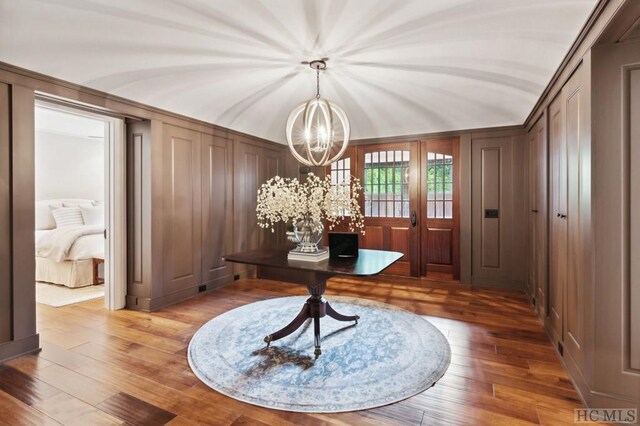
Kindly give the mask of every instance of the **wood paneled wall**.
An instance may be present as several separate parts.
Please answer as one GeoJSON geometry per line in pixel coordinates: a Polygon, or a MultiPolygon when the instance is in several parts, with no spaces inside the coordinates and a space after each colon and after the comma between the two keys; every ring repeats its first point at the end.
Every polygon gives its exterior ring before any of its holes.
{"type": "Polygon", "coordinates": [[[236,274],[248,276],[255,274],[255,269],[226,263],[223,259],[225,254],[278,244],[284,241],[284,234],[268,232],[257,227],[256,212],[256,191],[267,178],[277,174],[282,175],[296,170],[291,165],[285,170],[285,161],[288,157],[285,147],[215,129],[200,131],[154,120],[130,123],[128,127],[129,157],[129,240],[130,260],[127,305],[131,309],[154,310],[198,293],[203,285],[206,291],[232,281],[236,274]]]}
{"type": "Polygon", "coordinates": [[[38,349],[39,338],[36,332],[35,309],[35,248],[33,232],[35,228],[34,207],[35,197],[34,134],[34,91],[21,85],[6,83],[0,77],[0,233],[0,335],[0,360],[38,349]]]}
{"type": "Polygon", "coordinates": [[[587,400],[597,406],[640,407],[640,294],[640,204],[638,195],[640,186],[640,41],[604,44],[593,49],[591,56],[593,115],[592,129],[593,139],[593,212],[594,224],[592,270],[594,274],[594,295],[585,302],[589,314],[586,326],[595,328],[587,338],[595,343],[591,356],[587,358],[586,383],[578,382],[587,400]]]}
{"type": "MultiPolygon", "coordinates": [[[[297,175],[297,165],[284,146],[69,83],[0,63],[0,232],[0,360],[38,349],[35,318],[34,195],[34,112],[36,91],[56,97],[94,106],[111,114],[133,118],[127,121],[128,263],[127,307],[151,310],[197,294],[201,286],[210,289],[233,280],[234,274],[253,271],[237,271],[222,261],[222,256],[235,250],[238,229],[243,232],[237,218],[244,218],[246,227],[255,217],[255,202],[257,186],[273,173],[297,175]],[[258,148],[260,165],[256,168],[234,165],[235,154],[246,147],[258,148]],[[258,170],[252,185],[239,186],[236,177],[245,176],[258,170]],[[252,191],[244,195],[241,188],[252,191]]],[[[284,240],[284,235],[259,231],[245,248],[264,247],[284,240]]]]}

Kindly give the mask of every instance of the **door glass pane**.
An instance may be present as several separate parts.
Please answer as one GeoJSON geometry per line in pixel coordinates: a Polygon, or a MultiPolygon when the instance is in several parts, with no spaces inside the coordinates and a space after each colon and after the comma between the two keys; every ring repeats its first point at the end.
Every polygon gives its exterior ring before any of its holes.
{"type": "Polygon", "coordinates": [[[381,151],[364,154],[364,172],[365,202],[365,217],[388,217],[409,218],[409,151],[381,151]]]}
{"type": "Polygon", "coordinates": [[[448,219],[453,218],[453,159],[451,155],[429,152],[427,155],[426,191],[427,195],[427,217],[435,219],[441,218],[448,219]]]}
{"type": "MultiPolygon", "coordinates": [[[[350,177],[351,173],[350,166],[350,158],[347,157],[334,162],[331,165],[331,183],[332,187],[337,187],[337,191],[346,191],[346,193],[350,193],[350,177]]],[[[370,187],[364,186],[365,194],[372,189],[370,187]]],[[[340,213],[348,217],[348,214],[344,211],[340,213]]],[[[370,207],[365,204],[365,210],[370,207]]]]}

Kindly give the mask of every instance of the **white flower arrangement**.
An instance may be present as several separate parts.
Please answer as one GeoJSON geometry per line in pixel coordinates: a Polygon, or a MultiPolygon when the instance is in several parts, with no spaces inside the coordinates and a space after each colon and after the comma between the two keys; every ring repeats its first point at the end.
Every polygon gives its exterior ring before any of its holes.
{"type": "Polygon", "coordinates": [[[322,179],[309,172],[306,182],[300,183],[297,178],[283,178],[276,176],[264,183],[258,191],[257,206],[258,225],[263,228],[270,228],[274,233],[274,225],[279,222],[290,222],[294,223],[304,220],[310,220],[314,225],[314,231],[321,231],[325,220],[330,230],[343,220],[348,219],[349,231],[354,232],[361,232],[364,236],[364,223],[358,200],[362,191],[362,186],[357,178],[351,177],[351,185],[346,184],[332,185],[330,175],[322,179]]]}

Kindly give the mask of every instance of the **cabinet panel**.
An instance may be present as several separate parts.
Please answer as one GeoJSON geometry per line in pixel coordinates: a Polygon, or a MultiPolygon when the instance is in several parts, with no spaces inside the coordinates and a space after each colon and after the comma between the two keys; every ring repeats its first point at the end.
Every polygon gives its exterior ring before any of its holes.
{"type": "Polygon", "coordinates": [[[562,113],[562,99],[558,98],[549,106],[550,126],[549,140],[550,152],[550,193],[551,203],[549,212],[550,216],[549,258],[550,262],[549,291],[549,310],[550,324],[557,339],[562,340],[563,320],[564,290],[566,286],[567,238],[567,221],[560,216],[566,215],[566,188],[567,184],[566,167],[566,141],[564,135],[564,123],[562,113]]]}
{"type": "Polygon", "coordinates": [[[546,295],[547,271],[547,233],[546,229],[547,207],[547,166],[546,129],[546,115],[539,119],[529,133],[529,176],[530,182],[529,186],[530,196],[529,204],[530,208],[529,230],[530,234],[529,241],[530,265],[529,270],[530,288],[536,300],[536,308],[540,317],[544,319],[548,310],[546,295]]]}
{"type": "Polygon", "coordinates": [[[165,124],[163,128],[164,182],[164,253],[165,295],[200,284],[201,270],[201,187],[200,161],[201,133],[165,124]]]}
{"type": "Polygon", "coordinates": [[[206,282],[232,275],[231,266],[226,264],[222,259],[224,255],[233,252],[233,222],[232,199],[233,178],[232,169],[232,151],[233,141],[222,137],[203,134],[202,155],[202,281],[206,282]]]}
{"type": "Polygon", "coordinates": [[[537,182],[536,189],[536,209],[535,232],[534,237],[536,254],[535,252],[536,262],[535,281],[536,297],[539,302],[537,305],[541,315],[545,316],[548,308],[546,303],[547,297],[547,281],[548,277],[547,264],[547,207],[548,203],[547,198],[548,191],[547,180],[547,151],[546,128],[546,120],[543,119],[537,128],[536,143],[536,178],[537,182]]]}
{"type": "MultiPolygon", "coordinates": [[[[582,325],[583,295],[584,282],[581,278],[581,263],[583,250],[581,238],[580,220],[581,216],[580,193],[580,182],[581,178],[580,159],[582,137],[581,132],[581,111],[584,107],[582,103],[581,94],[582,87],[578,86],[574,91],[573,79],[567,84],[567,90],[571,90],[567,97],[565,118],[567,155],[567,210],[566,214],[567,242],[567,260],[565,302],[564,340],[566,345],[575,348],[574,352],[579,351],[582,343],[583,335],[582,325]]],[[[574,78],[580,78],[578,73],[574,78]]]]}

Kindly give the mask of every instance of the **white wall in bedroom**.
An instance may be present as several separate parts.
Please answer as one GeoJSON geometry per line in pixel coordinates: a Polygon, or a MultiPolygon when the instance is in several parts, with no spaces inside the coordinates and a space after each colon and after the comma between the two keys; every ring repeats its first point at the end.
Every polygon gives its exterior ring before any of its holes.
{"type": "Polygon", "coordinates": [[[58,134],[42,131],[37,131],[35,140],[36,200],[42,200],[68,198],[80,198],[104,201],[105,185],[104,179],[105,155],[104,139],[100,138],[58,134]]]}

